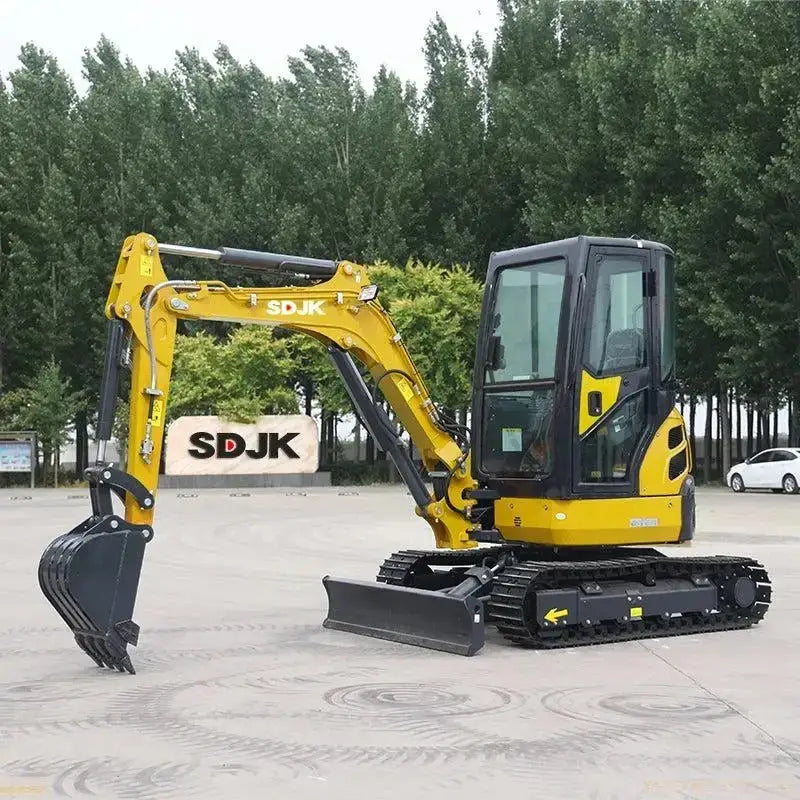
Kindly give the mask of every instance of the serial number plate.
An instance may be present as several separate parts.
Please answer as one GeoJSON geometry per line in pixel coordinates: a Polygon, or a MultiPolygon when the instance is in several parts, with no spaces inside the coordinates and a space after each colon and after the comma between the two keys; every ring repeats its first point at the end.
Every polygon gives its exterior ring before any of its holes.
{"type": "Polygon", "coordinates": [[[651,527],[658,527],[658,518],[630,518],[630,527],[634,528],[651,527]]]}

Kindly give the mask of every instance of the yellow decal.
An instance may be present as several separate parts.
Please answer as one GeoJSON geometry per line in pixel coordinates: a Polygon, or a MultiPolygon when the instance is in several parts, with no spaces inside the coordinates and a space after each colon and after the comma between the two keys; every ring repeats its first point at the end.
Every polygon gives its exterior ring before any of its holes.
{"type": "Polygon", "coordinates": [[[152,416],[152,427],[161,427],[163,419],[163,411],[164,403],[163,399],[158,398],[154,400],[152,416]]]}
{"type": "Polygon", "coordinates": [[[142,255],[140,259],[140,275],[146,277],[152,277],[153,273],[153,257],[150,255],[142,255]]]}
{"type": "Polygon", "coordinates": [[[549,622],[555,624],[559,618],[568,616],[568,609],[560,609],[552,608],[544,615],[544,619],[549,622]]]}
{"type": "Polygon", "coordinates": [[[642,617],[642,607],[632,607],[630,610],[630,615],[631,619],[638,619],[642,617]]]}

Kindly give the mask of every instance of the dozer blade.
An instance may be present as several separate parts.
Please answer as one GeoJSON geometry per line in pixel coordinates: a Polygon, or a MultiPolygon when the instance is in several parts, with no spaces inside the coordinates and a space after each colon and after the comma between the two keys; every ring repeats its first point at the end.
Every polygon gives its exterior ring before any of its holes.
{"type": "Polygon", "coordinates": [[[98,665],[131,673],[135,671],[126,650],[128,644],[137,645],[139,629],[132,619],[145,545],[152,537],[152,530],[112,516],[100,519],[90,518],[72,531],[57,538],[46,548],[41,558],[38,571],[39,584],[45,596],[73,632],[77,643],[98,665]]]}
{"type": "Polygon", "coordinates": [[[325,576],[322,581],[329,599],[329,613],[322,625],[327,628],[468,656],[474,655],[484,645],[484,616],[483,601],[474,597],[462,598],[448,594],[444,591],[434,591],[375,583],[333,578],[325,576]]]}

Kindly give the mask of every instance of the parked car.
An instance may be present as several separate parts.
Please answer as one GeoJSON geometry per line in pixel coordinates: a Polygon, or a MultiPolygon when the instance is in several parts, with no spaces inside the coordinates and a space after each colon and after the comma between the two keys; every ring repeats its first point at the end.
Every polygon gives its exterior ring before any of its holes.
{"type": "Polygon", "coordinates": [[[775,448],[763,450],[749,458],[745,462],[734,465],[727,474],[726,482],[734,492],[743,492],[750,489],[770,489],[774,492],[798,493],[800,486],[800,448],[775,448]]]}

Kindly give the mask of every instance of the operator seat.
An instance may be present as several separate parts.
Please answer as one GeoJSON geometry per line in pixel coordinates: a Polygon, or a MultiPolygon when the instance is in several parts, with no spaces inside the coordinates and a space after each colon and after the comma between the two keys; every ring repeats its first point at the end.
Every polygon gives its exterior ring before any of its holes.
{"type": "Polygon", "coordinates": [[[603,373],[608,374],[618,374],[645,366],[645,353],[644,338],[642,330],[637,328],[628,328],[612,331],[608,336],[606,342],[606,350],[603,365],[603,373]]]}

